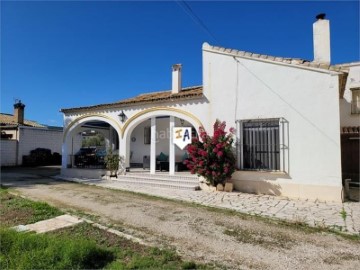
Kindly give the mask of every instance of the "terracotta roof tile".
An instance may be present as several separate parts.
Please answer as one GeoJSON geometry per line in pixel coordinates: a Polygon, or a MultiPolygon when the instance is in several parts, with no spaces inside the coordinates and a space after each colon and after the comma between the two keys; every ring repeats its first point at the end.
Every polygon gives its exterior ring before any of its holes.
{"type": "Polygon", "coordinates": [[[243,56],[245,57],[257,59],[263,59],[272,61],[276,62],[280,62],[288,64],[291,64],[299,66],[312,67],[327,70],[339,72],[347,71],[345,67],[340,65],[330,65],[297,58],[292,58],[276,57],[263,54],[254,53],[235,50],[217,46],[213,46],[206,43],[204,43],[203,48],[205,50],[210,50],[222,52],[227,53],[233,55],[243,56]]]}
{"type": "Polygon", "coordinates": [[[180,92],[176,94],[172,94],[171,91],[152,92],[150,93],[141,94],[135,97],[127,99],[112,103],[95,105],[83,107],[61,109],[61,112],[65,113],[75,111],[88,110],[92,109],[117,108],[127,106],[135,104],[143,104],[160,102],[178,100],[186,100],[191,99],[198,98],[203,96],[203,86],[194,86],[192,87],[183,88],[180,92]]]}
{"type": "MultiPolygon", "coordinates": [[[[5,126],[12,125],[10,126],[18,125],[18,124],[15,120],[13,115],[10,114],[0,113],[0,126],[5,126]]],[[[23,126],[38,127],[45,127],[45,126],[40,124],[35,121],[29,120],[24,120],[24,122],[23,126]]]]}

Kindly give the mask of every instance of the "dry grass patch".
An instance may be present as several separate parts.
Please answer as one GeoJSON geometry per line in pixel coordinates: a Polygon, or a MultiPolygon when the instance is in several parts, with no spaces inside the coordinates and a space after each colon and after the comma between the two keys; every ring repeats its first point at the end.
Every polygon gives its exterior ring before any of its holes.
{"type": "Polygon", "coordinates": [[[360,255],[346,252],[340,252],[333,254],[334,255],[328,257],[323,260],[325,264],[334,265],[334,264],[338,265],[342,264],[345,261],[360,261],[360,255]]]}
{"type": "Polygon", "coordinates": [[[224,234],[234,237],[238,242],[250,244],[255,245],[259,245],[265,248],[277,248],[288,249],[294,246],[296,243],[295,239],[284,233],[278,232],[270,232],[258,231],[242,228],[237,228],[235,229],[225,229],[224,234]]]}

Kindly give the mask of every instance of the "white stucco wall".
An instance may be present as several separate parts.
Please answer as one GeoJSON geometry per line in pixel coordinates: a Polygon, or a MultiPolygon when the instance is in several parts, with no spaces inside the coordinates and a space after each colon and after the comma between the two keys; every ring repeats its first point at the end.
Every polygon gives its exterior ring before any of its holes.
{"type": "Polygon", "coordinates": [[[211,124],[218,118],[227,122],[228,127],[235,126],[235,120],[275,118],[284,117],[289,123],[289,168],[288,173],[269,176],[263,173],[251,172],[239,172],[235,175],[236,179],[249,181],[272,180],[273,185],[287,183],[305,185],[316,185],[341,187],[340,129],[338,83],[338,76],[326,72],[306,70],[288,65],[269,63],[237,57],[236,61],[232,55],[226,55],[216,52],[203,51],[203,80],[206,97],[211,101],[208,110],[211,124]]]}
{"type": "Polygon", "coordinates": [[[62,138],[63,134],[61,130],[51,130],[39,128],[24,127],[20,127],[19,134],[19,146],[18,165],[22,165],[22,155],[29,155],[31,150],[38,148],[42,148],[51,149],[52,153],[56,152],[61,154],[62,138]]]}
{"type": "Polygon", "coordinates": [[[149,156],[150,154],[150,144],[145,144],[144,141],[144,128],[150,126],[150,122],[151,121],[147,120],[137,126],[133,131],[131,135],[131,137],[133,137],[137,140],[134,142],[130,141],[130,150],[132,153],[132,157],[130,161],[130,162],[135,163],[143,163],[143,156],[145,155],[149,156]]]}
{"type": "Polygon", "coordinates": [[[343,98],[339,100],[340,106],[340,117],[341,115],[340,122],[341,126],[359,126],[360,124],[360,115],[358,114],[351,114],[352,91],[349,89],[353,88],[360,87],[360,62],[359,62],[347,65],[345,65],[349,70],[349,72],[347,80],[343,98]]]}
{"type": "MultiPolygon", "coordinates": [[[[128,165],[131,150],[133,154],[131,162],[142,163],[143,154],[150,153],[150,145],[144,145],[144,128],[151,117],[172,116],[186,120],[197,129],[200,122],[210,134],[216,118],[227,122],[227,128],[235,127],[235,120],[278,118],[284,118],[289,124],[287,168],[285,172],[260,172],[238,171],[234,174],[235,187],[240,190],[274,194],[295,197],[341,200],[341,194],[340,115],[338,73],[314,68],[301,68],[290,65],[236,57],[206,48],[203,52],[203,87],[205,97],[192,100],[161,102],[149,104],[133,104],[110,109],[96,109],[65,113],[64,118],[65,144],[70,143],[66,137],[74,128],[89,120],[107,121],[118,132],[120,139],[120,154],[126,156],[128,165]],[[118,115],[122,110],[127,118],[124,123],[120,122],[118,115]],[[135,137],[136,141],[131,143],[131,137],[135,137]]],[[[168,154],[169,144],[168,139],[164,139],[156,144],[156,154],[163,152],[168,154]]],[[[157,131],[168,128],[168,118],[157,120],[157,131]]]]}

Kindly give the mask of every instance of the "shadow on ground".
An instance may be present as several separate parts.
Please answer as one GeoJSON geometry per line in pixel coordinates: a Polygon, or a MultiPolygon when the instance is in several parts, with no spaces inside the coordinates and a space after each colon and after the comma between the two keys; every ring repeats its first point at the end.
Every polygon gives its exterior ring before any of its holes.
{"type": "Polygon", "coordinates": [[[23,187],[30,186],[38,184],[45,184],[52,185],[57,184],[63,182],[53,178],[55,176],[60,174],[61,166],[43,166],[41,167],[1,167],[1,185],[7,187],[23,187]]]}

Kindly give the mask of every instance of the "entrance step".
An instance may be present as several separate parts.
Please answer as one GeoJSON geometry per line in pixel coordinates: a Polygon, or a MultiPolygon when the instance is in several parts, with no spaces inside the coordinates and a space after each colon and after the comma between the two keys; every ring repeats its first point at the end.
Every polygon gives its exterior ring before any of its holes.
{"type": "Polygon", "coordinates": [[[148,172],[129,172],[124,176],[130,177],[137,176],[135,177],[146,178],[168,179],[183,180],[187,180],[198,181],[199,178],[195,175],[188,173],[176,173],[173,175],[171,175],[167,172],[156,172],[155,174],[151,174],[148,172]]]}
{"type": "Polygon", "coordinates": [[[119,175],[117,179],[112,178],[112,180],[127,184],[147,186],[161,188],[181,189],[188,190],[196,190],[200,189],[198,177],[189,175],[176,175],[156,174],[152,175],[147,173],[130,173],[126,175],[119,175]]]}

